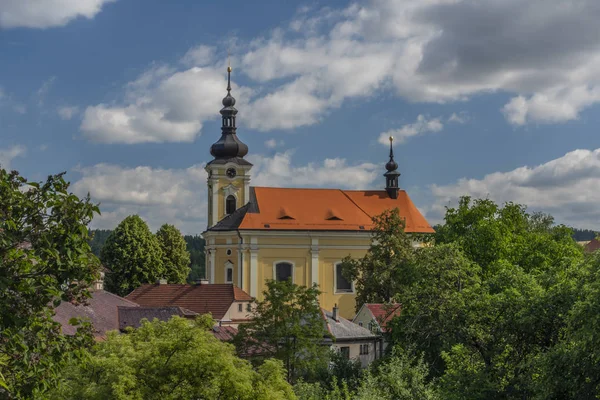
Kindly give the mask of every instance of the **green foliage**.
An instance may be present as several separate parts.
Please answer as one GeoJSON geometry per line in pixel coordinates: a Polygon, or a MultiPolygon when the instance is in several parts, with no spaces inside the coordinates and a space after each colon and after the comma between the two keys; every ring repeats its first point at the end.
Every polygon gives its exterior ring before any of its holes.
{"type": "Polygon", "coordinates": [[[95,256],[100,257],[101,251],[107,239],[113,231],[111,230],[92,229],[94,230],[90,230],[90,238],[89,242],[92,252],[95,256]]]}
{"type": "Polygon", "coordinates": [[[190,267],[191,268],[190,273],[187,279],[189,283],[193,283],[206,276],[205,271],[205,254],[204,249],[205,243],[204,239],[200,236],[185,235],[184,238],[187,245],[187,249],[190,254],[190,258],[191,262],[190,267]]]}
{"type": "Polygon", "coordinates": [[[426,361],[431,367],[435,374],[441,372],[444,364],[440,352],[449,346],[462,340],[470,334],[461,330],[466,322],[466,308],[473,297],[478,295],[480,283],[480,270],[478,266],[467,259],[456,245],[449,244],[423,248],[415,252],[413,263],[409,268],[410,276],[401,288],[401,296],[398,300],[402,302],[402,311],[399,317],[395,318],[390,325],[392,329],[390,340],[394,343],[413,346],[423,353],[426,361]]]}
{"type": "Polygon", "coordinates": [[[163,254],[158,239],[152,233],[145,222],[137,214],[125,218],[109,236],[101,253],[101,259],[103,263],[110,271],[106,276],[105,285],[106,289],[121,296],[129,294],[132,290],[145,283],[153,283],[163,277],[165,272],[163,261],[163,254]]]}
{"type": "Polygon", "coordinates": [[[293,382],[299,377],[313,374],[323,367],[327,361],[328,349],[323,344],[323,340],[328,334],[318,302],[319,291],[316,286],[310,287],[297,286],[289,281],[280,282],[271,280],[266,283],[267,288],[264,292],[264,299],[255,303],[251,322],[239,326],[239,332],[235,339],[239,354],[258,360],[269,358],[275,358],[281,360],[286,368],[288,381],[293,382]]]}
{"type": "Polygon", "coordinates": [[[428,367],[422,358],[411,356],[410,353],[394,349],[392,356],[373,371],[366,374],[362,381],[353,399],[358,400],[410,400],[415,399],[428,400],[443,399],[439,395],[432,382],[428,382],[427,378],[428,374],[428,367]]]}
{"type": "Polygon", "coordinates": [[[204,315],[194,322],[175,316],[169,322],[145,321],[141,327],[135,330],[131,329],[126,334],[110,333],[106,341],[98,344],[83,363],[73,364],[65,375],[59,388],[49,397],[56,400],[77,399],[101,400],[108,399],[122,400],[225,399],[274,400],[295,398],[293,391],[285,379],[285,373],[280,361],[267,360],[256,372],[248,362],[236,357],[233,346],[219,341],[209,331],[213,322],[204,315]]]}
{"type": "Polygon", "coordinates": [[[95,213],[99,213],[98,207],[90,202],[89,196],[83,200],[68,192],[69,184],[63,178],[63,174],[49,176],[45,183],[29,182],[15,171],[10,173],[0,168],[0,398],[30,398],[39,395],[54,384],[61,366],[72,356],[76,356],[80,347],[89,344],[91,340],[88,328],[71,338],[64,337],[60,332],[60,325],[53,321],[51,307],[57,305],[62,301],[83,301],[88,294],[86,289],[97,276],[99,264],[97,259],[91,254],[87,227],[95,213]]]}
{"type": "Polygon", "coordinates": [[[159,243],[163,254],[164,277],[170,283],[185,283],[190,271],[190,255],[186,248],[186,242],[178,229],[174,225],[165,224],[160,227],[156,234],[159,243]]]}
{"type": "Polygon", "coordinates": [[[355,282],[357,293],[356,302],[357,310],[365,303],[386,303],[390,301],[400,293],[402,285],[406,282],[408,269],[412,262],[414,255],[411,238],[404,231],[405,224],[399,214],[398,208],[386,211],[380,215],[373,218],[374,226],[372,243],[366,255],[361,259],[352,259],[348,256],[342,261],[343,275],[355,282]]]}

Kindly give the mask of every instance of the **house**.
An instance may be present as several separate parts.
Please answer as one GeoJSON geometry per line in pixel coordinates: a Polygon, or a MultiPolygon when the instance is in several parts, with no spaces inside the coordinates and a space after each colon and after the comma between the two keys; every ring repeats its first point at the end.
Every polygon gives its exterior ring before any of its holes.
{"type": "MultiPolygon", "coordinates": [[[[338,303],[341,316],[352,319],[355,309],[355,286],[342,275],[339,265],[344,257],[361,258],[371,245],[372,218],[387,210],[397,208],[406,224],[405,228],[408,233],[433,234],[434,230],[419,211],[406,192],[399,187],[400,174],[390,141],[389,159],[382,170],[386,185],[380,190],[352,190],[256,187],[250,186],[252,165],[245,157],[248,153],[248,147],[237,135],[235,99],[231,94],[231,68],[228,68],[227,96],[223,99],[221,137],[209,148],[213,158],[205,167],[208,174],[208,226],[203,235],[206,241],[207,276],[212,284],[235,284],[251,296],[261,300],[267,279],[291,280],[296,284],[308,286],[317,284],[322,292],[318,300],[323,308],[330,309],[338,303]]],[[[330,174],[342,173],[341,166],[329,161],[330,174]]],[[[334,142],[330,148],[332,157],[338,156],[334,142]]],[[[416,239],[413,245],[421,246],[416,239]]]]}
{"type": "Polygon", "coordinates": [[[597,239],[599,238],[596,238],[584,244],[584,251],[587,253],[592,253],[599,249],[600,249],[600,240],[597,239]]]}
{"type": "Polygon", "coordinates": [[[373,333],[367,329],[352,322],[340,316],[338,307],[335,305],[331,312],[322,309],[323,318],[328,332],[334,339],[330,346],[341,353],[349,359],[359,360],[364,369],[381,354],[381,336],[373,333]]]}
{"type": "Polygon", "coordinates": [[[160,321],[168,321],[174,316],[178,316],[192,319],[199,315],[199,314],[181,307],[172,306],[168,307],[137,307],[133,308],[129,307],[118,307],[118,311],[119,331],[125,331],[127,327],[136,328],[141,327],[142,320],[146,319],[149,321],[156,319],[160,321]]]}
{"type": "Polygon", "coordinates": [[[198,314],[204,314],[211,313],[213,318],[221,325],[237,327],[239,323],[247,322],[250,318],[251,303],[253,299],[245,292],[232,284],[210,284],[205,281],[195,284],[170,284],[161,282],[154,284],[144,284],[133,291],[125,298],[147,308],[166,307],[179,307],[184,310],[198,314]]]}
{"type": "Polygon", "coordinates": [[[390,328],[388,324],[393,318],[399,316],[401,313],[401,304],[384,304],[364,303],[361,307],[353,320],[354,323],[366,328],[373,333],[382,335],[384,339],[382,349],[380,350],[385,351],[387,344],[387,335],[390,331],[390,328]]]}
{"type": "Polygon", "coordinates": [[[53,319],[57,322],[61,324],[63,333],[67,335],[75,335],[77,327],[70,325],[69,322],[72,318],[81,318],[87,320],[92,324],[96,340],[104,340],[108,331],[116,330],[120,329],[119,325],[118,308],[134,309],[140,306],[134,302],[103,290],[103,273],[101,273],[101,279],[95,282],[90,290],[91,298],[88,299],[85,304],[77,304],[69,302],[61,302],[59,306],[54,309],[54,314],[53,319]]]}

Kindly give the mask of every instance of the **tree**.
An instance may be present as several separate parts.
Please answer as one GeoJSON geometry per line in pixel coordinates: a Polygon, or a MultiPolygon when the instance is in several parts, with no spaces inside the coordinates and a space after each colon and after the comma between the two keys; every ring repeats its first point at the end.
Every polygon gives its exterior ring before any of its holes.
{"type": "Polygon", "coordinates": [[[156,236],[161,247],[163,256],[164,276],[169,283],[185,283],[190,271],[190,254],[186,249],[186,242],[178,229],[174,225],[163,224],[157,232],[156,236]]]}
{"type": "Polygon", "coordinates": [[[258,400],[295,399],[292,388],[285,380],[285,373],[280,361],[268,360],[255,372],[249,362],[236,357],[234,347],[220,341],[209,332],[215,322],[208,316],[199,317],[195,322],[177,316],[166,322],[155,320],[151,322],[145,321],[139,329],[129,329],[126,334],[110,333],[106,341],[98,344],[91,352],[86,362],[73,364],[65,375],[59,388],[49,398],[57,400],[75,399],[104,400],[157,399],[164,400],[187,399],[241,399],[258,400]]]}
{"type": "Polygon", "coordinates": [[[69,186],[61,174],[48,177],[45,183],[29,182],[15,171],[10,172],[0,169],[0,398],[29,398],[38,396],[54,384],[61,366],[72,356],[77,355],[79,347],[92,343],[89,331],[81,333],[72,338],[65,338],[60,331],[60,325],[52,320],[52,307],[63,301],[83,301],[88,294],[87,288],[97,278],[99,265],[98,261],[91,253],[87,226],[95,213],[99,213],[98,207],[90,202],[89,196],[82,199],[68,192],[69,186]]]}
{"type": "Polygon", "coordinates": [[[410,277],[409,267],[414,256],[414,251],[412,245],[412,239],[404,230],[405,224],[397,209],[388,210],[373,218],[374,226],[372,244],[364,257],[358,260],[347,257],[342,262],[343,274],[349,279],[356,282],[355,286],[357,292],[356,303],[357,311],[364,303],[387,303],[400,293],[400,288],[410,277]]]}
{"type": "Polygon", "coordinates": [[[164,277],[163,253],[157,238],[152,233],[145,222],[137,214],[125,218],[111,234],[108,238],[101,252],[102,263],[111,271],[107,274],[105,283],[107,290],[122,296],[129,294],[132,290],[145,283],[153,283],[164,277]]]}
{"type": "Polygon", "coordinates": [[[191,265],[190,266],[191,270],[188,278],[188,282],[193,283],[206,276],[205,273],[205,253],[204,249],[205,243],[204,239],[200,236],[185,235],[184,238],[187,245],[187,249],[190,254],[191,265]]]}
{"type": "Polygon", "coordinates": [[[428,367],[422,358],[413,355],[409,352],[402,351],[398,348],[393,351],[392,356],[363,378],[355,396],[353,398],[357,400],[408,400],[415,399],[432,400],[441,399],[433,383],[428,380],[428,367]]]}
{"type": "Polygon", "coordinates": [[[275,358],[282,361],[287,370],[287,380],[292,383],[299,377],[315,373],[319,369],[323,367],[327,360],[328,348],[323,342],[328,335],[321,310],[318,304],[319,291],[316,286],[310,287],[299,286],[287,281],[276,281],[272,280],[267,282],[263,300],[255,302],[251,322],[239,325],[239,332],[235,339],[239,354],[251,357],[256,360],[275,358]]]}
{"type": "Polygon", "coordinates": [[[89,241],[91,249],[94,255],[100,258],[101,251],[107,239],[113,231],[111,230],[92,229],[94,230],[90,230],[90,239],[89,241]]]}

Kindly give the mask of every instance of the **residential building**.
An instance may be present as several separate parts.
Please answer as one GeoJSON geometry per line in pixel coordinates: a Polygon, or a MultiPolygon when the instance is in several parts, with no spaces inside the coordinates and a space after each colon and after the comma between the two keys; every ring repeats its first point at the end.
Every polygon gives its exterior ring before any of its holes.
{"type": "MultiPolygon", "coordinates": [[[[332,309],[335,304],[339,305],[340,315],[351,319],[355,313],[355,286],[343,276],[339,267],[342,259],[347,256],[358,258],[364,256],[371,243],[372,218],[386,210],[397,208],[406,225],[405,230],[410,233],[429,234],[435,232],[404,190],[400,189],[398,165],[394,159],[391,139],[389,159],[385,165],[385,187],[381,190],[353,190],[250,187],[252,164],[244,158],[248,153],[248,147],[237,136],[235,99],[231,94],[231,68],[228,68],[227,96],[223,99],[221,138],[209,149],[214,158],[205,166],[208,173],[208,226],[203,235],[206,241],[207,276],[212,284],[235,284],[255,298],[261,299],[268,279],[286,280],[290,279],[296,284],[308,286],[317,284],[322,292],[319,301],[323,308],[332,309]]],[[[330,163],[331,174],[340,173],[338,164],[330,163]]],[[[337,156],[334,143],[331,156],[337,156]]]]}
{"type": "Polygon", "coordinates": [[[132,291],[126,298],[144,307],[179,307],[197,314],[204,314],[211,313],[213,318],[221,325],[237,327],[239,323],[247,322],[250,318],[251,305],[252,299],[247,293],[232,284],[209,284],[206,280],[197,284],[170,284],[161,282],[154,284],[145,284],[132,291]]]}
{"type": "Polygon", "coordinates": [[[383,341],[382,351],[386,350],[388,343],[388,338],[391,327],[388,325],[391,320],[401,314],[401,304],[394,303],[392,304],[382,304],[364,303],[361,307],[353,320],[353,322],[363,327],[376,334],[382,335],[383,341]]]}
{"type": "Polygon", "coordinates": [[[359,360],[363,368],[365,368],[378,357],[381,352],[381,336],[374,333],[340,316],[338,307],[334,306],[332,312],[322,309],[323,316],[327,330],[334,338],[331,347],[346,356],[348,359],[359,360]]]}
{"type": "Polygon", "coordinates": [[[92,324],[94,333],[96,340],[104,340],[108,331],[119,330],[118,308],[136,308],[140,306],[134,302],[103,290],[103,273],[101,273],[101,279],[94,283],[90,291],[91,296],[84,304],[78,304],[62,301],[59,306],[54,309],[54,320],[61,324],[63,333],[67,335],[74,335],[78,328],[68,323],[73,318],[81,318],[88,321],[92,324]]]}

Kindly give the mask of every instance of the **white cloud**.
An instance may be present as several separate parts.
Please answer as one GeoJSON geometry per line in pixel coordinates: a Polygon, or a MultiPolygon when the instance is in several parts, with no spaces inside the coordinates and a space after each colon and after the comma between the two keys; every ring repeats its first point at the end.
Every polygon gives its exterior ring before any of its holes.
{"type": "Polygon", "coordinates": [[[438,221],[443,214],[444,205],[455,205],[459,196],[468,195],[477,198],[489,198],[499,203],[514,202],[527,205],[530,210],[547,212],[555,216],[557,222],[585,228],[596,228],[600,219],[600,162],[600,149],[595,150],[576,150],[543,164],[532,167],[526,166],[507,172],[498,172],[487,175],[481,179],[473,179],[463,178],[451,185],[432,185],[431,190],[436,199],[435,204],[428,210],[428,216],[438,221]]]}
{"type": "Polygon", "coordinates": [[[465,111],[458,113],[452,113],[450,117],[448,118],[448,122],[453,123],[463,124],[469,121],[470,117],[465,111]]]}
{"type": "MultiPolygon", "coordinates": [[[[92,225],[97,228],[112,229],[125,217],[132,214],[138,214],[147,221],[153,231],[165,223],[174,224],[185,233],[198,234],[206,228],[207,197],[205,165],[196,165],[183,169],[164,169],[141,166],[128,168],[109,164],[99,164],[78,169],[82,177],[72,185],[73,192],[80,196],[90,193],[93,201],[100,202],[102,215],[95,218],[92,225]]],[[[356,188],[367,188],[379,174],[379,167],[368,163],[350,165],[343,159],[328,159],[321,163],[312,163],[302,166],[294,166],[292,162],[292,152],[288,151],[269,157],[258,155],[249,158],[254,164],[251,174],[252,184],[258,186],[263,185],[292,187],[296,186],[356,188]]]]}
{"type": "Polygon", "coordinates": [[[369,187],[379,175],[380,166],[370,163],[364,163],[350,166],[345,159],[338,158],[332,159],[325,159],[323,163],[309,163],[303,166],[292,166],[292,159],[293,151],[278,153],[271,157],[259,155],[248,156],[248,160],[254,164],[252,172],[252,184],[257,186],[288,187],[334,187],[356,189],[364,189],[369,187]]]}
{"type": "Polygon", "coordinates": [[[89,192],[93,200],[100,203],[102,215],[94,218],[93,227],[112,229],[125,217],[132,214],[138,214],[147,221],[153,231],[165,223],[174,224],[187,233],[201,233],[206,227],[206,173],[201,165],[195,165],[185,169],[163,169],[144,166],[128,168],[107,164],[99,164],[79,169],[83,177],[72,186],[74,193],[83,196],[89,192]]]}
{"type": "Polygon", "coordinates": [[[409,137],[420,135],[427,133],[440,132],[443,128],[443,124],[440,120],[440,118],[427,119],[427,117],[419,114],[415,123],[405,125],[399,129],[391,130],[381,133],[378,140],[380,144],[389,145],[389,137],[391,136],[399,143],[404,143],[409,137]]]}
{"type": "MultiPolygon", "coordinates": [[[[224,74],[211,67],[202,68],[194,67],[178,73],[167,67],[156,67],[143,74],[135,81],[127,84],[124,104],[120,105],[101,104],[87,107],[84,113],[81,129],[85,136],[92,141],[107,143],[184,142],[191,142],[200,134],[204,121],[218,117],[219,99],[225,96],[226,80],[224,74]]],[[[248,95],[246,90],[234,86],[239,94],[248,95]]]]}
{"type": "Polygon", "coordinates": [[[265,147],[270,148],[268,149],[273,149],[279,146],[283,146],[284,145],[284,141],[283,140],[279,140],[279,141],[273,138],[264,142],[265,147]]]}
{"type": "MultiPolygon", "coordinates": [[[[288,26],[280,26],[267,34],[236,45],[235,67],[249,78],[248,87],[234,89],[240,112],[240,124],[262,131],[287,130],[318,123],[329,113],[351,99],[365,99],[391,92],[410,101],[444,103],[467,100],[475,95],[498,92],[508,93],[512,98],[502,109],[509,122],[519,125],[532,122],[557,123],[577,118],[582,110],[600,102],[600,31],[596,28],[600,15],[600,3],[594,0],[576,0],[576,4],[559,0],[484,0],[478,1],[440,0],[365,0],[342,9],[302,9],[288,26]]],[[[155,68],[127,86],[124,100],[91,106],[85,111],[82,127],[85,135],[96,141],[129,143],[175,141],[191,141],[199,134],[204,121],[218,117],[218,100],[224,95],[225,55],[218,54],[215,46],[204,44],[190,49],[182,59],[183,65],[201,67],[184,70],[171,66],[155,68]]],[[[460,123],[461,115],[457,114],[447,121],[460,123]]],[[[234,70],[233,81],[239,80],[234,70]]]]}
{"type": "Polygon", "coordinates": [[[210,64],[214,61],[215,55],[215,48],[211,46],[203,45],[199,45],[199,46],[189,49],[186,53],[182,59],[182,61],[185,65],[192,66],[206,66],[210,64]]]}
{"type": "Polygon", "coordinates": [[[65,120],[69,120],[79,113],[79,107],[75,106],[62,106],[57,109],[57,112],[61,119],[65,120]]]}
{"type": "Polygon", "coordinates": [[[81,17],[92,19],[95,15],[99,13],[104,5],[116,0],[5,0],[0,1],[0,27],[5,29],[21,27],[32,28],[45,28],[65,25],[75,18],[81,17]]]}
{"type": "Polygon", "coordinates": [[[0,167],[6,170],[10,170],[11,166],[11,163],[14,158],[22,156],[26,152],[26,148],[20,145],[16,145],[9,148],[5,150],[0,149],[0,167]]]}

